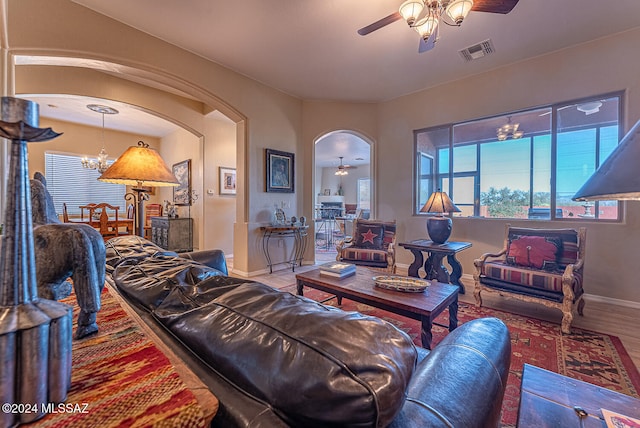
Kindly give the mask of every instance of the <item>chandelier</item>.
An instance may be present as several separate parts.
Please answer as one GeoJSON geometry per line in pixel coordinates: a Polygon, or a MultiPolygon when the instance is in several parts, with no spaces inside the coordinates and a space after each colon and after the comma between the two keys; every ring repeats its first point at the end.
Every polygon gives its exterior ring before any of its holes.
{"type": "Polygon", "coordinates": [[[102,114],[102,147],[96,159],[90,159],[85,156],[81,160],[82,166],[87,169],[95,169],[102,173],[104,173],[109,167],[107,160],[108,160],[108,155],[104,147],[105,122],[104,121],[105,114],[109,114],[114,115],[120,113],[115,109],[107,106],[95,104],[90,104],[86,107],[91,110],[102,114]]]}
{"type": "Polygon", "coordinates": [[[525,132],[519,129],[519,123],[512,123],[511,116],[508,116],[508,122],[504,125],[497,129],[497,137],[498,141],[503,141],[509,138],[516,139],[522,138],[525,132]]]}
{"type": "Polygon", "coordinates": [[[415,29],[425,42],[436,30],[440,21],[451,26],[460,26],[464,19],[468,14],[473,6],[473,0],[407,0],[400,6],[399,11],[400,14],[410,27],[415,29]]]}

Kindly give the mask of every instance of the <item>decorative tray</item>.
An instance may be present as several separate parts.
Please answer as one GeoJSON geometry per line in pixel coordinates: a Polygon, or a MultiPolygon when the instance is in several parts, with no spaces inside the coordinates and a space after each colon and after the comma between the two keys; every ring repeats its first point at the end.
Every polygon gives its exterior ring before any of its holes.
{"type": "Polygon", "coordinates": [[[430,283],[425,280],[400,276],[375,276],[373,279],[377,287],[396,291],[407,292],[422,292],[426,290],[430,283]]]}

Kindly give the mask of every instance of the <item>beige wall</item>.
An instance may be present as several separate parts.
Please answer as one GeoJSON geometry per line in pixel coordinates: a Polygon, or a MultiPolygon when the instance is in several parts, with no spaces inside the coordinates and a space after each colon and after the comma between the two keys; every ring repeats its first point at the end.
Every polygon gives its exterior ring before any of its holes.
{"type": "MultiPolygon", "coordinates": [[[[77,88],[69,70],[54,66],[54,74],[45,73],[32,80],[29,92],[44,93],[62,85],[69,87],[67,92],[121,100],[143,106],[181,123],[192,133],[204,137],[205,153],[207,141],[217,139],[202,115],[217,108],[236,122],[236,157],[238,172],[238,191],[233,239],[236,270],[243,275],[264,270],[264,259],[261,253],[259,226],[270,221],[273,205],[283,200],[290,206],[288,214],[312,214],[315,196],[314,143],[318,137],[334,130],[352,130],[367,138],[374,146],[371,169],[375,202],[374,213],[377,218],[395,218],[399,223],[399,241],[425,237],[425,219],[412,215],[413,163],[413,129],[509,112],[514,110],[619,90],[626,90],[626,129],[640,117],[640,60],[632,55],[640,41],[640,29],[508,66],[487,73],[378,104],[301,101],[95,13],[66,0],[8,0],[8,50],[10,54],[55,55],[105,61],[116,65],[111,72],[147,78],[186,92],[198,100],[171,99],[129,83],[112,88],[114,77],[98,72],[88,89],[77,88]],[[296,194],[266,194],[264,187],[264,148],[287,151],[296,154],[296,194]]],[[[634,272],[640,205],[633,201],[627,204],[625,220],[622,224],[588,224],[588,235],[585,286],[589,295],[640,303],[634,272]]],[[[455,219],[453,239],[473,241],[474,247],[459,255],[466,273],[471,274],[473,259],[485,251],[501,246],[504,221],[484,219],[455,219]]],[[[16,72],[17,87],[25,73],[34,78],[33,68],[21,66],[16,72]]],[[[409,264],[413,257],[406,251],[398,249],[398,263],[409,264]]],[[[580,226],[577,222],[555,222],[552,226],[580,226]]],[[[545,227],[550,223],[534,222],[526,225],[545,227]]],[[[203,189],[212,183],[203,177],[203,189]]],[[[209,157],[202,169],[208,168],[209,157]]]]}
{"type": "Polygon", "coordinates": [[[204,243],[204,248],[218,248],[223,250],[228,257],[233,256],[234,230],[233,225],[235,221],[237,206],[236,202],[237,196],[225,195],[220,194],[219,167],[236,168],[236,128],[234,123],[219,114],[211,114],[206,117],[205,126],[205,132],[207,136],[205,140],[204,155],[205,186],[204,191],[200,194],[200,198],[204,204],[205,213],[202,223],[205,230],[204,243]]]}
{"type": "MultiPolygon", "coordinates": [[[[375,179],[377,202],[376,218],[397,219],[399,242],[427,237],[425,218],[412,215],[413,169],[414,150],[413,131],[422,128],[505,113],[511,111],[615,91],[625,90],[625,125],[627,129],[640,118],[640,59],[628,55],[640,42],[640,30],[635,30],[512,65],[469,78],[432,88],[373,106],[341,103],[304,102],[303,109],[305,147],[312,147],[315,138],[323,132],[338,129],[351,129],[370,135],[375,142],[375,179]],[[425,110],[425,104],[433,107],[425,110]]],[[[617,299],[619,303],[640,306],[640,295],[634,268],[637,257],[637,246],[640,241],[640,202],[628,202],[626,206],[625,219],[623,223],[537,222],[510,222],[531,227],[574,227],[587,226],[587,256],[585,272],[585,288],[590,298],[617,299]]],[[[501,248],[506,221],[491,219],[469,219],[455,218],[452,239],[472,242],[474,247],[458,255],[466,275],[473,273],[473,260],[485,252],[501,248]]],[[[410,252],[398,247],[398,264],[408,265],[414,260],[410,252]]]]}
{"type": "MultiPolygon", "coordinates": [[[[40,127],[50,127],[55,131],[63,134],[51,141],[40,143],[28,143],[29,169],[31,178],[36,171],[45,173],[45,152],[59,152],[91,157],[95,159],[102,147],[102,128],[88,126],[62,121],[45,118],[40,118],[40,127]]],[[[135,146],[139,140],[143,140],[151,146],[157,149],[160,144],[160,139],[152,137],[116,131],[104,130],[105,149],[109,155],[109,159],[114,159],[130,146],[135,146]]]]}
{"type": "MultiPolygon", "coordinates": [[[[203,149],[201,139],[186,131],[181,129],[167,136],[163,137],[159,151],[166,164],[170,169],[175,164],[187,160],[191,160],[190,165],[191,185],[192,195],[199,195],[193,201],[191,205],[177,207],[177,212],[180,217],[189,217],[193,218],[193,231],[192,240],[194,249],[202,249],[203,231],[202,223],[203,215],[203,202],[201,196],[203,193],[204,173],[203,169],[202,154],[203,149]]],[[[163,187],[156,190],[158,200],[161,204],[164,200],[173,201],[173,187],[163,187]]]]}
{"type": "Polygon", "coordinates": [[[335,176],[336,167],[331,167],[319,168],[321,171],[319,175],[320,179],[316,186],[317,190],[316,195],[323,193],[325,189],[329,189],[331,191],[331,195],[335,195],[340,187],[342,188],[345,199],[345,204],[356,204],[358,200],[357,189],[359,178],[370,178],[370,169],[368,164],[366,165],[360,165],[356,168],[349,169],[347,176],[335,176]]]}
{"type": "MultiPolygon", "coordinates": [[[[378,181],[380,200],[379,208],[380,217],[399,219],[399,241],[426,237],[424,218],[411,215],[412,168],[407,167],[413,164],[413,130],[436,125],[482,117],[524,108],[620,90],[626,90],[626,130],[640,118],[640,59],[629,55],[640,42],[640,30],[636,30],[516,64],[477,76],[380,104],[379,115],[379,144],[378,159],[384,159],[387,167],[379,168],[378,181]],[[423,105],[435,106],[426,112],[423,105]]],[[[587,255],[585,271],[585,289],[587,294],[640,303],[637,278],[633,267],[637,261],[637,246],[640,241],[639,217],[640,202],[628,202],[624,222],[620,224],[605,224],[570,222],[526,222],[527,227],[572,227],[587,226],[587,255]]],[[[490,219],[461,219],[455,218],[452,239],[473,242],[473,247],[459,255],[465,273],[472,273],[473,259],[485,252],[502,247],[505,221],[490,219]]],[[[407,251],[399,248],[398,263],[409,264],[413,256],[407,251]]]]}
{"type": "MultiPolygon", "coordinates": [[[[264,259],[261,251],[259,226],[270,221],[271,206],[284,199],[293,211],[298,211],[300,192],[292,194],[271,194],[264,191],[264,149],[270,148],[291,152],[299,156],[297,152],[301,139],[301,101],[240,75],[212,62],[161,41],[66,0],[8,0],[8,50],[10,55],[26,54],[36,56],[60,57],[57,62],[102,69],[116,75],[124,75],[138,79],[147,79],[186,92],[201,102],[199,117],[194,117],[196,101],[191,105],[156,96],[153,90],[135,92],[135,85],[119,84],[115,89],[99,83],[114,80],[112,75],[97,73],[88,89],[79,86],[74,79],[68,77],[71,67],[48,67],[54,74],[44,73],[39,79],[30,81],[35,86],[21,93],[52,93],[53,87],[69,86],[68,90],[57,90],[53,93],[73,93],[123,101],[138,105],[184,124],[194,133],[206,136],[203,113],[218,109],[236,122],[237,140],[238,176],[237,214],[234,229],[234,268],[240,275],[264,270],[264,259]],[[134,86],[134,94],[128,91],[126,86],[134,86]],[[89,94],[94,90],[100,94],[89,94]]],[[[31,67],[19,66],[15,71],[17,87],[23,75],[31,67]]],[[[303,180],[298,172],[295,183],[297,190],[301,188],[303,180]]]]}

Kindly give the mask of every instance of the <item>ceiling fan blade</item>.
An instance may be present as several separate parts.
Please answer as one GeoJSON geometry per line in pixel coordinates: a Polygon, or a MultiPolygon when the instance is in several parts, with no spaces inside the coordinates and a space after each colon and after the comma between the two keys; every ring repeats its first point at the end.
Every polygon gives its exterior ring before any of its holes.
{"type": "Polygon", "coordinates": [[[485,12],[494,13],[507,14],[512,11],[517,4],[519,0],[475,0],[471,11],[485,12]]]}
{"type": "Polygon", "coordinates": [[[363,36],[375,31],[396,21],[401,19],[402,17],[398,11],[392,14],[385,17],[381,19],[358,30],[358,34],[363,36]]]}
{"type": "Polygon", "coordinates": [[[420,41],[419,48],[419,53],[423,53],[430,50],[434,48],[437,40],[438,35],[439,25],[435,30],[430,36],[427,41],[424,41],[421,37],[420,41]]]}

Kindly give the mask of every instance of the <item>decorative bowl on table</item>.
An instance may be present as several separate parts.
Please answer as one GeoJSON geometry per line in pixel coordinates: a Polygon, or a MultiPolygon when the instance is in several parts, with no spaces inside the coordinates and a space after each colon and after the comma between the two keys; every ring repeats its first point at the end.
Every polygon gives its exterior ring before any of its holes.
{"type": "Polygon", "coordinates": [[[416,278],[405,277],[403,276],[390,275],[388,276],[377,276],[373,278],[376,286],[380,288],[404,292],[416,292],[416,293],[425,291],[430,284],[429,281],[416,278]]]}

